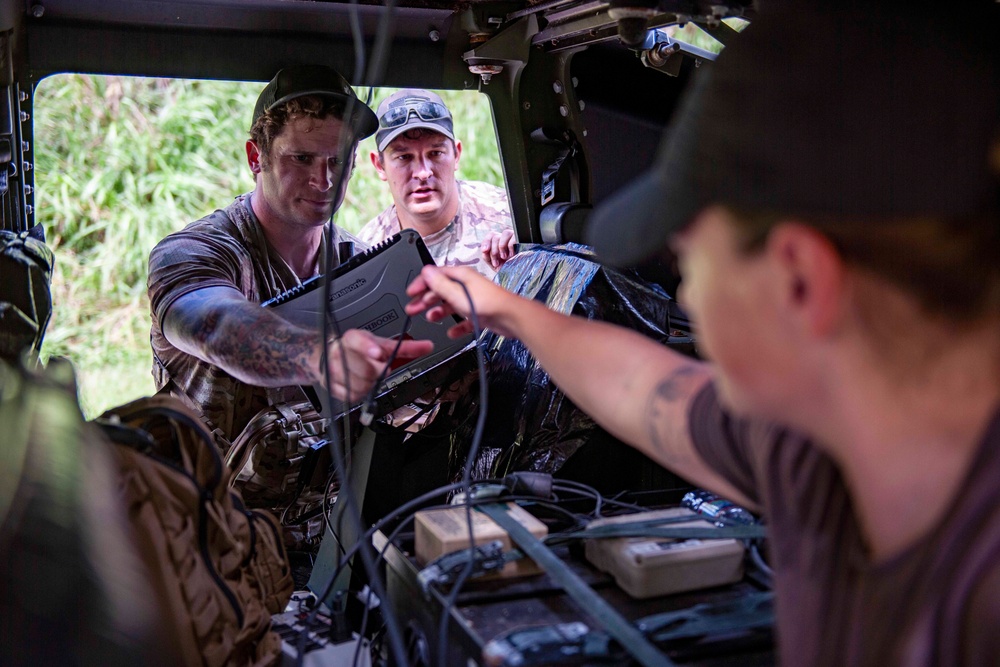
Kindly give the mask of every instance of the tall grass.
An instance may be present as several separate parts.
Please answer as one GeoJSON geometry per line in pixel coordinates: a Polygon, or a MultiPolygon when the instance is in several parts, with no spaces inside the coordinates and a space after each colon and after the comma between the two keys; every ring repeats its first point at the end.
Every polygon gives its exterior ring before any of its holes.
{"type": "MultiPolygon", "coordinates": [[[[57,256],[53,285],[54,313],[42,350],[42,360],[58,355],[70,358],[77,368],[81,404],[87,417],[153,391],[146,282],[148,252],[165,235],[225,204],[253,187],[244,152],[250,113],[262,84],[254,83],[60,75],[43,80],[35,92],[36,216],[57,256]]],[[[464,146],[459,177],[503,184],[495,138],[486,98],[474,92],[443,91],[442,95],[455,115],[456,129],[464,146]]],[[[358,166],[336,222],[354,232],[391,202],[388,192],[367,158],[375,143],[367,138],[358,149],[358,166]]],[[[377,90],[373,105],[393,91],[377,90]]]]}

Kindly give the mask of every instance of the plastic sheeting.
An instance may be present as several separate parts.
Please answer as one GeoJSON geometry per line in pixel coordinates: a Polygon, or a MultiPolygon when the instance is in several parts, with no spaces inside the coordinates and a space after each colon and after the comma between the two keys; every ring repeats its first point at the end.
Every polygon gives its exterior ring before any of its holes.
{"type": "MultiPolygon", "coordinates": [[[[562,393],[521,342],[485,331],[480,341],[488,360],[488,408],[484,436],[472,468],[472,479],[499,477],[514,470],[544,472],[593,484],[604,491],[662,487],[678,480],[623,443],[611,437],[562,393]]],[[[688,319],[661,287],[642,281],[636,274],[597,264],[587,246],[569,244],[560,246],[536,246],[517,254],[503,266],[496,280],[511,291],[546,303],[553,310],[618,324],[693,354],[688,319]]],[[[452,470],[461,471],[468,455],[475,419],[471,418],[454,432],[451,455],[452,470]]],[[[472,389],[456,407],[455,416],[477,410],[478,391],[472,389]]]]}

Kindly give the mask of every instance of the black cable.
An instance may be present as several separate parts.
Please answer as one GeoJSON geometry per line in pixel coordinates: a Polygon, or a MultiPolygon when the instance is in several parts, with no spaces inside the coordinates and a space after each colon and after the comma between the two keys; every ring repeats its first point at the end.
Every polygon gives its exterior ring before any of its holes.
{"type": "MultiPolygon", "coordinates": [[[[466,500],[465,504],[470,556],[475,548],[475,541],[472,520],[471,505],[468,501],[470,497],[471,470],[480,446],[485,425],[488,403],[488,393],[484,355],[480,343],[481,329],[473,300],[467,286],[459,280],[449,275],[449,279],[461,286],[468,302],[474,337],[480,386],[480,408],[475,431],[462,476],[462,486],[466,500]]],[[[462,571],[458,576],[454,585],[445,602],[442,612],[438,635],[439,663],[442,667],[446,666],[448,620],[461,586],[471,573],[474,564],[471,556],[462,571]]]]}
{"type": "MultiPolygon", "coordinates": [[[[368,549],[360,548],[359,554],[367,574],[369,590],[375,592],[382,602],[383,616],[389,638],[390,648],[397,664],[406,665],[405,647],[399,626],[392,612],[386,595],[368,549]]],[[[392,22],[395,0],[387,0],[385,11],[377,29],[374,57],[368,69],[368,80],[370,87],[378,85],[382,78],[391,45],[392,22]]],[[[354,81],[360,80],[365,68],[363,40],[358,12],[357,0],[351,0],[349,15],[356,56],[354,81]]],[[[342,480],[340,493],[347,493],[345,511],[338,516],[338,526],[344,515],[350,513],[360,534],[362,531],[360,509],[355,506],[353,495],[342,480]]],[[[348,406],[345,429],[349,434],[350,418],[350,410],[348,406]]],[[[342,468],[342,476],[346,481],[346,468],[342,468]]],[[[400,335],[400,340],[397,344],[396,351],[404,338],[400,335]]],[[[387,361],[386,368],[391,364],[387,361]]]]}
{"type": "MultiPolygon", "coordinates": [[[[397,663],[401,665],[406,665],[405,648],[397,620],[394,616],[368,549],[362,548],[358,550],[369,579],[369,590],[374,591],[381,601],[383,612],[383,616],[390,642],[390,647],[397,663]]],[[[387,0],[384,13],[378,27],[373,57],[369,67],[367,80],[370,86],[376,86],[381,82],[388,59],[391,39],[395,0],[387,0]]],[[[360,23],[357,17],[357,0],[351,0],[352,22],[351,26],[356,50],[360,37],[360,23]]],[[[350,510],[360,533],[361,521],[360,514],[349,495],[349,502],[346,509],[350,510]]],[[[362,70],[358,68],[355,79],[359,78],[362,70]]],[[[361,66],[364,62],[360,60],[355,64],[361,66]]]]}
{"type": "MultiPolygon", "coordinates": [[[[413,508],[418,507],[433,498],[447,493],[460,487],[460,483],[454,483],[431,490],[397,508],[374,524],[351,549],[347,550],[342,557],[338,567],[348,561],[365,542],[370,540],[373,534],[392,521],[409,512],[413,508]]],[[[330,592],[331,582],[323,592],[324,599],[330,592]]]]}
{"type": "MultiPolygon", "coordinates": [[[[416,512],[411,512],[408,516],[401,520],[393,530],[388,535],[386,541],[386,547],[381,550],[374,561],[379,565],[384,558],[388,546],[397,536],[402,529],[411,522],[416,512]]],[[[371,590],[369,587],[369,592],[364,605],[364,612],[362,618],[362,630],[366,627],[370,609],[371,595],[371,590]]],[[[422,508],[426,510],[443,509],[453,507],[447,504],[422,508]]],[[[352,667],[357,667],[357,660],[359,657],[359,653],[356,649],[352,662],[352,667]]],[[[447,486],[457,488],[459,483],[447,486]]]]}
{"type": "MultiPolygon", "coordinates": [[[[340,522],[346,514],[350,514],[360,534],[362,530],[360,511],[355,504],[347,473],[344,443],[350,443],[350,399],[349,370],[344,349],[340,347],[347,407],[343,442],[338,441],[332,407],[330,368],[328,356],[329,334],[327,308],[323,307],[320,314],[320,328],[322,344],[321,362],[323,366],[326,390],[320,393],[321,406],[330,417],[327,438],[334,462],[334,469],[340,476],[338,498],[343,494],[345,505],[338,518],[338,533],[343,534],[340,522]]],[[[378,594],[387,611],[384,615],[391,650],[397,664],[406,665],[405,648],[399,626],[388,607],[388,601],[373,565],[371,557],[366,549],[360,549],[361,559],[369,578],[369,588],[378,594]]],[[[387,0],[385,13],[378,29],[376,52],[371,73],[378,75],[369,77],[370,85],[375,85],[381,77],[379,70],[384,68],[390,44],[391,21],[395,0],[387,0]]],[[[360,80],[364,72],[365,61],[363,39],[357,11],[357,0],[352,0],[350,16],[356,59],[354,81],[360,80]]],[[[301,665],[304,658],[305,638],[340,570],[338,558],[338,567],[328,585],[326,593],[318,600],[316,607],[306,620],[298,642],[297,664],[301,665]]],[[[352,156],[348,155],[353,138],[350,133],[343,133],[338,153],[343,168],[339,175],[336,194],[341,192],[349,171],[348,164],[353,164],[352,156]]],[[[336,229],[334,223],[335,209],[329,219],[329,234],[322,274],[326,277],[332,264],[330,260],[336,229]]],[[[321,281],[321,303],[329,304],[329,278],[321,281]]],[[[348,97],[344,116],[348,124],[353,116],[355,99],[348,97]]],[[[335,317],[331,317],[335,335],[342,341],[342,335],[335,317]]],[[[328,526],[328,517],[324,508],[324,523],[328,526]]],[[[324,505],[329,489],[329,484],[324,491],[324,505]]],[[[343,551],[341,540],[337,539],[338,546],[343,551]]]]}
{"type": "MultiPolygon", "coordinates": [[[[386,539],[386,547],[393,541],[404,526],[408,525],[415,515],[416,511],[408,513],[389,534],[386,539]]],[[[417,500],[427,500],[429,496],[442,494],[459,487],[459,482],[451,485],[447,485],[424,494],[417,500]]],[[[371,604],[371,591],[370,587],[365,601],[361,626],[362,634],[367,625],[371,604]]],[[[385,517],[369,530],[364,539],[365,542],[370,541],[372,535],[387,522],[385,517]]],[[[375,564],[380,565],[385,556],[387,548],[383,548],[375,558],[375,564]]],[[[447,508],[452,506],[447,504],[422,508],[428,510],[447,508]]],[[[356,649],[352,662],[352,667],[356,667],[359,653],[356,649]]],[[[363,542],[360,540],[345,559],[349,558],[363,542]]],[[[398,516],[399,509],[393,511],[393,515],[398,516]]],[[[416,501],[411,501],[405,505],[414,505],[416,501]]]]}
{"type": "Polygon", "coordinates": [[[750,556],[751,560],[761,571],[765,575],[769,581],[773,580],[774,572],[773,570],[760,553],[759,541],[755,540],[750,546],[750,556]]]}
{"type": "Polygon", "coordinates": [[[595,489],[586,485],[577,483],[569,484],[570,480],[562,480],[559,482],[554,482],[552,486],[554,491],[562,491],[572,493],[595,499],[595,508],[590,515],[600,519],[603,516],[601,511],[603,506],[603,496],[595,489]]]}
{"type": "MultiPolygon", "coordinates": [[[[334,471],[341,471],[340,489],[350,491],[346,475],[344,444],[350,439],[349,423],[346,427],[343,442],[336,428],[337,416],[333,414],[329,352],[329,335],[331,326],[336,339],[341,343],[339,348],[346,398],[349,404],[350,396],[349,368],[343,345],[343,335],[333,309],[328,309],[330,286],[330,273],[333,267],[332,255],[337,239],[335,219],[338,206],[334,207],[325,226],[324,251],[321,257],[320,273],[323,277],[320,284],[320,303],[327,304],[318,314],[321,346],[320,361],[324,382],[323,391],[317,392],[322,412],[330,417],[326,428],[327,442],[334,464],[334,471]]],[[[350,132],[340,134],[337,150],[337,158],[341,166],[335,186],[335,198],[342,191],[345,181],[347,158],[353,138],[350,132]]],[[[306,637],[315,622],[324,598],[321,598],[304,623],[296,642],[296,667],[301,667],[304,659],[306,637]]],[[[349,124],[353,111],[354,100],[348,96],[342,124],[349,124]]],[[[323,516],[324,526],[323,535],[329,522],[324,508],[323,516]]],[[[329,483],[324,490],[324,506],[329,487],[329,483]]]]}
{"type": "Polygon", "coordinates": [[[574,480],[562,479],[554,480],[553,489],[560,488],[565,491],[580,493],[595,497],[598,503],[598,511],[594,514],[595,518],[600,518],[603,516],[600,511],[604,505],[611,505],[622,509],[626,509],[636,511],[647,511],[648,508],[637,504],[624,502],[613,498],[606,497],[593,487],[574,480]]]}
{"type": "MultiPolygon", "coordinates": [[[[540,499],[534,496],[504,496],[501,500],[508,501],[524,501],[541,506],[565,516],[577,526],[577,530],[585,528],[587,523],[584,517],[568,510],[557,503],[554,498],[551,500],[540,499]]],[[[476,505],[487,500],[484,500],[475,502],[476,505]]],[[[492,499],[495,503],[498,499],[492,499]]]]}
{"type": "MultiPolygon", "coordinates": [[[[380,86],[383,79],[388,61],[388,56],[391,45],[392,26],[394,19],[394,11],[397,0],[385,0],[385,10],[382,15],[377,29],[375,43],[373,49],[373,57],[368,70],[368,80],[371,86],[380,86]]],[[[355,5],[357,0],[352,0],[352,5],[355,5]]]]}
{"type": "Polygon", "coordinates": [[[386,362],[366,396],[360,405],[360,417],[362,425],[367,426],[371,423],[372,414],[371,409],[374,402],[376,393],[388,375],[392,364],[395,360],[402,343],[409,330],[411,323],[411,316],[406,314],[403,322],[401,331],[395,345],[386,362]]]}
{"type": "MultiPolygon", "coordinates": [[[[363,36],[358,9],[357,0],[351,0],[350,6],[348,14],[355,59],[355,74],[354,81],[358,81],[359,77],[366,71],[366,57],[364,45],[363,36]]],[[[371,96],[371,86],[369,86],[369,100],[371,96]]]]}
{"type": "MultiPolygon", "coordinates": [[[[410,520],[415,514],[417,510],[409,511],[415,507],[419,507],[432,498],[449,492],[461,488],[461,481],[429,491],[417,498],[407,502],[374,524],[357,544],[345,553],[341,561],[341,565],[352,557],[361,544],[370,541],[373,535],[380,530],[387,524],[400,518],[400,525],[410,520]]],[[[503,501],[516,501],[520,500],[531,501],[565,515],[576,524],[577,531],[585,526],[585,522],[577,515],[556,504],[530,496],[502,496],[503,501]]],[[[470,503],[473,507],[478,504],[498,502],[498,498],[471,499],[470,503]]],[[[432,509],[453,508],[455,504],[446,503],[430,507],[421,507],[420,511],[428,511],[432,509]]],[[[387,543],[391,542],[396,530],[387,537],[387,543]]],[[[495,483],[495,480],[483,480],[479,483],[495,483]]],[[[381,552],[376,558],[377,564],[383,557],[381,552]]]]}
{"type": "MultiPolygon", "coordinates": [[[[336,427],[337,419],[333,412],[333,399],[330,392],[331,380],[329,357],[329,330],[332,325],[336,338],[341,344],[339,349],[343,375],[343,381],[348,405],[350,400],[349,368],[343,345],[343,335],[333,310],[326,307],[319,310],[321,350],[320,359],[324,381],[323,391],[317,392],[323,414],[330,416],[326,430],[327,442],[334,464],[334,470],[328,478],[323,497],[323,538],[329,525],[326,504],[329,488],[333,475],[340,471],[340,482],[338,495],[347,492],[346,498],[351,498],[350,486],[346,473],[344,443],[350,442],[349,412],[346,417],[348,421],[342,441],[336,427]]],[[[332,252],[337,237],[334,219],[337,210],[333,210],[328,221],[325,248],[321,263],[321,303],[329,305],[330,280],[328,276],[332,267],[332,252]]],[[[326,596],[318,600],[315,607],[306,619],[297,638],[296,653],[296,667],[302,667],[304,659],[306,638],[311,628],[316,622],[317,616],[326,596]]],[[[345,141],[350,133],[343,133],[337,153],[342,165],[349,143],[345,141]]],[[[341,191],[346,170],[341,168],[336,186],[337,194],[341,191]]],[[[349,97],[344,114],[345,120],[350,120],[353,102],[349,97]]],[[[339,570],[331,579],[331,583],[336,580],[339,570]]],[[[337,543],[343,552],[343,548],[338,538],[337,543]]]]}
{"type": "Polygon", "coordinates": [[[624,494],[624,491],[611,498],[605,497],[605,503],[624,509],[627,509],[640,512],[649,510],[649,508],[636,503],[631,503],[618,500],[617,498],[624,494]]]}

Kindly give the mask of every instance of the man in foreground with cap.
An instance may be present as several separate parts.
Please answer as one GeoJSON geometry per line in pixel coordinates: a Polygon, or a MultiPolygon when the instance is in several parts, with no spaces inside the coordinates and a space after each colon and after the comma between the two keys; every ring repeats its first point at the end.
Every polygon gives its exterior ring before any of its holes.
{"type": "MultiPolygon", "coordinates": [[[[252,192],[162,240],[150,253],[148,286],[152,315],[153,372],[157,387],[183,399],[201,413],[209,426],[231,443],[255,414],[271,402],[303,398],[299,385],[325,384],[329,374],[331,395],[340,400],[355,400],[367,394],[396,343],[356,329],[326,343],[328,369],[321,364],[324,344],[317,333],[293,326],[259,305],[322,271],[326,249],[354,239],[330,222],[345,195],[358,141],[376,131],[377,119],[338,72],[324,66],[301,66],[282,69],[262,91],[253,113],[250,138],[246,143],[247,162],[256,182],[252,192]]],[[[409,340],[401,345],[397,356],[408,359],[431,351],[430,342],[409,340]]]]}
{"type": "Polygon", "coordinates": [[[362,228],[358,237],[371,246],[407,228],[418,230],[438,266],[470,266],[491,279],[498,268],[514,254],[515,240],[506,193],[500,188],[484,182],[458,181],[455,176],[462,151],[462,143],[455,138],[452,115],[440,97],[431,91],[406,89],[391,95],[381,102],[377,111],[379,127],[376,133],[377,152],[370,152],[370,158],[381,180],[387,182],[394,203],[362,228]]]}
{"type": "Polygon", "coordinates": [[[410,288],[410,313],[468,315],[467,286],[481,324],[523,341],[568,396],[606,429],[688,479],[762,514],[767,522],[777,598],[777,641],[782,662],[797,665],[994,665],[1000,662],[1000,319],[1000,229],[996,7],[981,1],[943,23],[938,12],[910,3],[798,3],[762,5],[757,18],[693,84],[652,173],[597,208],[590,233],[600,256],[617,263],[635,263],[669,243],[679,257],[682,277],[680,300],[695,321],[700,350],[711,362],[694,361],[621,328],[552,312],[461,269],[426,268],[410,288]]]}

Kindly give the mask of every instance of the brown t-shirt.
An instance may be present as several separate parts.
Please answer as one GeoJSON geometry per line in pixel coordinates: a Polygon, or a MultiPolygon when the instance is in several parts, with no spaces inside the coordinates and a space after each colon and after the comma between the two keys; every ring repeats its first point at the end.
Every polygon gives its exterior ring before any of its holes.
{"type": "Polygon", "coordinates": [[[779,654],[784,665],[942,666],[1000,664],[1000,413],[993,418],[959,495],[939,525],[921,541],[887,562],[870,563],[844,481],[831,459],[801,436],[773,424],[733,418],[720,407],[715,389],[709,385],[694,401],[690,413],[692,439],[706,462],[762,508],[768,525],[770,558],[775,570],[779,654]]]}
{"type": "MultiPolygon", "coordinates": [[[[150,252],[148,290],[152,314],[151,343],[154,355],[153,376],[158,390],[171,383],[169,391],[185,400],[201,413],[209,424],[231,442],[257,412],[268,405],[268,390],[243,383],[216,366],[179,350],[168,342],[162,332],[161,323],[169,307],[180,297],[190,292],[207,287],[224,286],[237,289],[250,301],[260,303],[300,284],[300,280],[266,240],[259,223],[249,205],[249,195],[242,195],[228,206],[188,225],[182,230],[166,237],[150,252]]],[[[298,386],[270,390],[276,400],[305,400],[298,386]]],[[[351,235],[337,228],[337,241],[355,241],[358,252],[366,247],[351,235]]]]}

